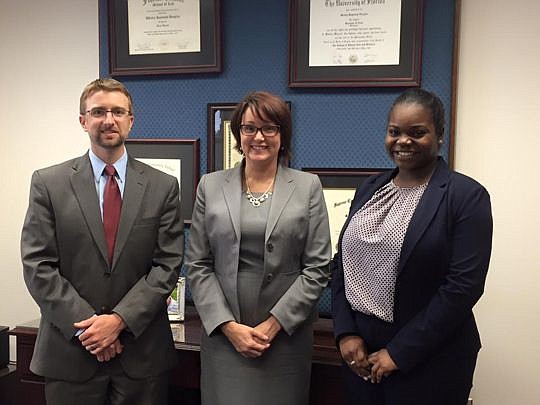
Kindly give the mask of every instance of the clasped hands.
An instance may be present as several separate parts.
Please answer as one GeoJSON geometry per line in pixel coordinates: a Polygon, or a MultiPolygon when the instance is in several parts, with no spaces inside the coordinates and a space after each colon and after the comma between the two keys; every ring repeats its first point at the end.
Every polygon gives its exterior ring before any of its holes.
{"type": "Polygon", "coordinates": [[[256,358],[261,356],[270,346],[270,344],[282,327],[275,317],[272,314],[270,317],[256,326],[252,327],[232,321],[228,321],[221,325],[221,330],[229,340],[236,350],[243,356],[249,358],[256,358]]]}
{"type": "Polygon", "coordinates": [[[85,349],[97,357],[97,360],[101,362],[108,361],[122,353],[123,347],[119,339],[119,334],[126,326],[122,318],[117,313],[110,314],[96,315],[81,321],[74,323],[74,327],[84,331],[77,337],[85,349]]]}
{"type": "Polygon", "coordinates": [[[398,368],[386,349],[382,349],[368,355],[366,346],[364,340],[358,336],[346,336],[339,340],[339,346],[342,358],[352,370],[366,381],[370,380],[373,383],[380,383],[383,377],[386,377],[398,368]]]}

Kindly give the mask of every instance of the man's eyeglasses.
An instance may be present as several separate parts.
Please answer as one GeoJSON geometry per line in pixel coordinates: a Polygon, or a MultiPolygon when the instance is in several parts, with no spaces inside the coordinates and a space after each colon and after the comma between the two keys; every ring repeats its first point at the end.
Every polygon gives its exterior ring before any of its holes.
{"type": "Polygon", "coordinates": [[[240,131],[242,135],[249,136],[255,136],[259,130],[263,135],[267,137],[271,137],[277,135],[281,127],[277,125],[266,125],[259,127],[252,125],[246,125],[242,124],[244,125],[240,125],[240,131]]]}
{"type": "Polygon", "coordinates": [[[90,114],[93,118],[105,118],[108,112],[112,113],[113,117],[119,119],[127,117],[129,115],[131,115],[131,111],[127,110],[123,108],[117,108],[107,109],[99,107],[96,107],[86,111],[86,113],[90,114]]]}

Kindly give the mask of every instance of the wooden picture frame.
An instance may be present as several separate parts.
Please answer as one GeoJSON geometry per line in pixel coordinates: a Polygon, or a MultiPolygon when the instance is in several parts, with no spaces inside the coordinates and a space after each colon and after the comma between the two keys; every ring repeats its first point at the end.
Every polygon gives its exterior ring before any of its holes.
{"type": "MultiPolygon", "coordinates": [[[[230,123],[235,108],[238,103],[230,102],[222,103],[208,103],[207,108],[207,172],[231,168],[238,164],[242,157],[234,148],[236,142],[230,129],[230,123]]],[[[291,109],[291,101],[286,101],[290,111],[291,109]]]]}
{"type": "Polygon", "coordinates": [[[358,186],[369,177],[391,169],[373,168],[302,168],[303,171],[309,172],[318,175],[321,181],[329,218],[332,248],[332,256],[337,252],[337,245],[340,233],[344,223],[348,215],[351,203],[354,197],[354,194],[358,186]]]}
{"type": "Polygon", "coordinates": [[[190,3],[182,3],[174,9],[151,10],[169,1],[157,3],[148,2],[141,0],[140,10],[144,4],[144,15],[137,18],[137,22],[161,18],[164,23],[156,24],[147,31],[140,29],[137,33],[142,31],[143,43],[138,43],[134,50],[130,52],[128,4],[128,0],[108,0],[109,38],[109,59],[111,76],[152,75],[163,74],[206,73],[221,71],[222,63],[221,34],[221,0],[200,0],[199,16],[182,15],[179,7],[188,7],[190,3]],[[182,29],[167,29],[167,19],[173,24],[180,20],[187,27],[196,24],[190,24],[189,18],[194,18],[200,27],[198,41],[191,41],[181,35],[187,35],[182,29]],[[166,35],[177,35],[172,42],[166,35]],[[179,50],[174,51],[175,44],[179,50]],[[189,20],[186,24],[182,19],[189,20]],[[154,38],[163,38],[158,41],[154,38]],[[148,43],[143,42],[148,39],[148,43]]]}
{"type": "Polygon", "coordinates": [[[229,102],[223,103],[209,103],[207,106],[207,172],[209,173],[218,170],[229,168],[231,167],[232,159],[228,164],[225,160],[226,150],[229,150],[230,157],[234,148],[235,141],[230,130],[230,123],[232,115],[237,103],[229,102]]]}
{"type": "MultiPolygon", "coordinates": [[[[126,139],[126,148],[129,155],[134,158],[140,160],[161,170],[159,160],[170,160],[171,166],[178,165],[180,174],[179,181],[182,217],[185,223],[190,224],[197,187],[199,181],[200,163],[200,143],[199,139],[136,139],[126,139]],[[148,161],[148,159],[153,159],[153,161],[148,161]]],[[[168,170],[162,170],[170,174],[168,170]]]]}
{"type": "Polygon", "coordinates": [[[338,4],[337,0],[290,0],[289,25],[289,87],[376,87],[419,86],[421,82],[421,56],[423,28],[423,12],[424,0],[402,0],[399,14],[398,5],[391,0],[382,3],[400,23],[399,40],[399,47],[390,52],[385,48],[376,48],[381,43],[393,44],[396,42],[384,37],[387,33],[386,28],[392,28],[394,24],[388,23],[387,27],[378,27],[379,20],[375,21],[375,7],[382,7],[375,1],[369,3],[363,0],[358,0],[357,4],[344,6],[338,4]],[[318,20],[311,21],[311,8],[314,4],[318,4],[319,9],[326,6],[329,11],[343,10],[334,28],[327,28],[327,21],[334,23],[335,19],[325,18],[324,23],[318,20]],[[310,62],[310,58],[317,59],[314,55],[333,59],[329,62],[310,62]],[[393,62],[381,55],[388,51],[394,57],[393,62]],[[371,17],[373,26],[369,26],[371,17]],[[380,60],[385,64],[376,64],[380,60]],[[380,56],[376,49],[381,49],[380,56]],[[334,55],[329,54],[331,48],[334,55]],[[379,31],[370,31],[379,28],[379,31]]]}

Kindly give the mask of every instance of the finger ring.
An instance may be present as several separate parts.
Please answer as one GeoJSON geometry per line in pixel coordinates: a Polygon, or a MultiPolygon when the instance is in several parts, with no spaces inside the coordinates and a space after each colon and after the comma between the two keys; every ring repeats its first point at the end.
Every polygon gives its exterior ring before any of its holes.
{"type": "Polygon", "coordinates": [[[351,367],[352,366],[357,363],[353,360],[348,363],[351,367]]]}

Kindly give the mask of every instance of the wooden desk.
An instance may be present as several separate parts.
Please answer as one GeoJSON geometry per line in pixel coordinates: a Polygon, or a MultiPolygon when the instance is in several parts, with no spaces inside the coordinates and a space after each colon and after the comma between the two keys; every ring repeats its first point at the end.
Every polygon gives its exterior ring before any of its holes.
{"type": "MultiPolygon", "coordinates": [[[[170,404],[195,404],[199,403],[200,371],[200,347],[201,323],[194,307],[186,307],[186,316],[184,322],[171,324],[179,365],[172,371],[170,380],[171,390],[170,404]]],[[[310,405],[340,405],[344,403],[340,369],[340,358],[335,345],[332,330],[332,321],[327,319],[320,319],[315,324],[314,346],[310,396],[310,405]]],[[[32,373],[29,368],[38,329],[39,321],[29,323],[15,327],[9,334],[16,336],[17,366],[16,374],[18,383],[17,392],[18,403],[22,405],[45,405],[44,394],[44,382],[43,378],[32,373]]]]}
{"type": "Polygon", "coordinates": [[[14,404],[16,400],[16,395],[15,388],[17,380],[16,377],[16,366],[12,364],[8,364],[8,365],[0,369],[0,404],[14,404]]]}

